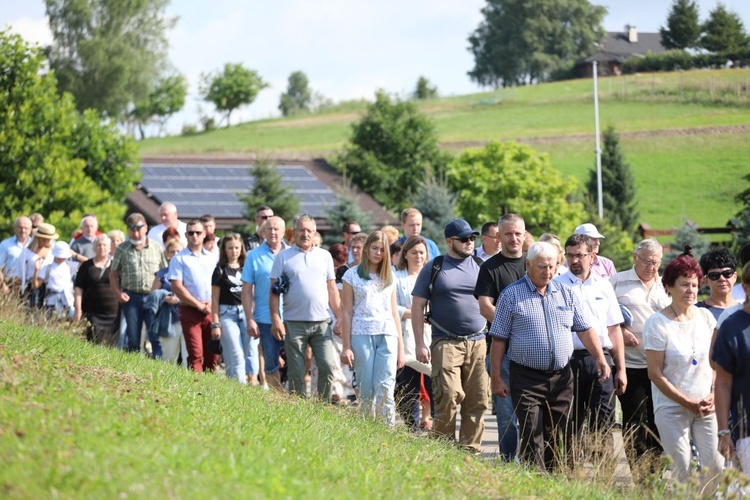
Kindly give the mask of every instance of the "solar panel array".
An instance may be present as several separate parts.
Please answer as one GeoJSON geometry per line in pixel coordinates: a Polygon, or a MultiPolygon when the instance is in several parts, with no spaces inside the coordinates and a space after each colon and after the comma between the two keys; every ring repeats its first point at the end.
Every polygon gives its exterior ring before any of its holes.
{"type": "MultiPolygon", "coordinates": [[[[144,164],[141,169],[143,174],[141,184],[160,204],[169,201],[176,205],[182,219],[194,218],[209,213],[219,218],[240,218],[245,216],[246,206],[240,199],[240,195],[248,193],[254,184],[254,178],[250,172],[252,165],[239,165],[223,166],[192,164],[186,165],[164,164],[144,164]]],[[[282,183],[291,187],[300,201],[300,210],[316,217],[325,217],[327,207],[335,204],[338,196],[306,168],[300,165],[279,165],[275,167],[282,176],[282,183]]]]}

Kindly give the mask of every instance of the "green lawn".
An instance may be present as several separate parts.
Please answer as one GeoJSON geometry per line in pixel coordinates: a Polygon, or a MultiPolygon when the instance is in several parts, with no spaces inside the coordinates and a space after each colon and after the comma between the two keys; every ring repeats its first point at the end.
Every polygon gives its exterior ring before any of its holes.
{"type": "Polygon", "coordinates": [[[326,406],[293,398],[283,398],[258,389],[240,386],[222,376],[195,374],[135,355],[95,346],[58,331],[44,331],[0,318],[0,496],[7,498],[441,498],[453,497],[474,498],[549,496],[553,498],[612,498],[620,495],[597,484],[534,473],[515,466],[500,467],[470,456],[445,443],[411,435],[402,428],[394,430],[357,416],[350,409],[326,406]]]}

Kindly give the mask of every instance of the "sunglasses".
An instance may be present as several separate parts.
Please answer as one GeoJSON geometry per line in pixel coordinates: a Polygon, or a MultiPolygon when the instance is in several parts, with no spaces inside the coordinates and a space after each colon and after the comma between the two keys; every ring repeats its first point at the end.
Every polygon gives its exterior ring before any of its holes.
{"type": "Polygon", "coordinates": [[[186,231],[186,235],[189,236],[194,236],[203,234],[203,231],[186,231]]]}
{"type": "Polygon", "coordinates": [[[728,279],[732,277],[735,273],[735,271],[731,269],[729,269],[719,272],[710,272],[705,275],[712,281],[716,281],[722,276],[726,279],[728,279]]]}
{"type": "Polygon", "coordinates": [[[143,224],[135,224],[133,225],[128,225],[128,229],[131,230],[139,230],[146,226],[143,224]]]}
{"type": "Polygon", "coordinates": [[[270,215],[263,215],[258,217],[261,219],[264,220],[270,219],[269,218],[273,216],[270,215]]]}
{"type": "Polygon", "coordinates": [[[456,241],[460,241],[462,243],[466,243],[470,241],[473,242],[476,240],[476,235],[469,235],[471,236],[463,237],[455,237],[449,238],[456,241]]]}

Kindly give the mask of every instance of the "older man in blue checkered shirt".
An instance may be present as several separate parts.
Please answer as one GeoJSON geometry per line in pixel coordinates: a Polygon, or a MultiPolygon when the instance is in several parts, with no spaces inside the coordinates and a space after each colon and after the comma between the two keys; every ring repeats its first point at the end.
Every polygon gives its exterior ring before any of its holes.
{"type": "Polygon", "coordinates": [[[520,434],[520,455],[526,462],[534,462],[548,470],[554,468],[555,460],[563,456],[555,450],[562,436],[565,443],[570,443],[567,430],[573,396],[573,376],[569,364],[574,349],[571,332],[577,332],[583,344],[595,360],[599,375],[603,381],[610,376],[610,368],[603,353],[600,342],[587,312],[573,291],[552,281],[556,271],[558,252],[551,244],[541,242],[533,244],[527,254],[527,274],[504,290],[498,302],[490,333],[494,337],[491,350],[492,392],[501,397],[511,396],[519,422],[520,434]],[[502,362],[507,348],[510,359],[511,390],[500,376],[502,362]]]}

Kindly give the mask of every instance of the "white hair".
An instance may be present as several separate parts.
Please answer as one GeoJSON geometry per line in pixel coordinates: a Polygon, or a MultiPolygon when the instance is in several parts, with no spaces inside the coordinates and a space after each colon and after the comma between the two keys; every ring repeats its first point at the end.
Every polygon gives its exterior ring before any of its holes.
{"type": "Polygon", "coordinates": [[[663,252],[663,248],[661,244],[656,240],[652,238],[648,238],[641,241],[636,244],[634,251],[634,253],[638,254],[642,251],[652,254],[661,253],[663,252]]]}
{"type": "Polygon", "coordinates": [[[532,244],[527,253],[527,262],[534,262],[537,258],[550,259],[557,261],[559,253],[557,249],[552,244],[545,242],[537,242],[532,244]]]}

